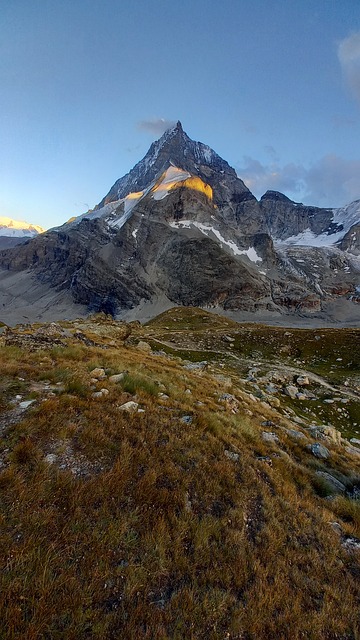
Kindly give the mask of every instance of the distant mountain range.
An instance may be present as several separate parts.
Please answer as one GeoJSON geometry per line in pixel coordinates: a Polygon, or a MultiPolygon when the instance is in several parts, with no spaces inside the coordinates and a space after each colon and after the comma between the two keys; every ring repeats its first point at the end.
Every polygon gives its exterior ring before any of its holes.
{"type": "Polygon", "coordinates": [[[39,226],[30,224],[24,221],[20,221],[14,220],[8,217],[0,216],[0,248],[6,248],[14,246],[34,237],[40,233],[43,233],[44,229],[39,226]]]}
{"type": "Polygon", "coordinates": [[[108,193],[94,209],[15,248],[0,252],[0,266],[10,272],[31,272],[38,283],[69,293],[69,299],[93,311],[104,311],[115,316],[131,315],[135,317],[173,305],[190,305],[216,308],[238,314],[251,312],[273,317],[294,314],[337,318],[336,303],[343,309],[338,319],[343,319],[345,307],[360,316],[360,199],[341,209],[326,209],[295,203],[279,192],[269,191],[258,201],[230,165],[205,144],[190,140],[179,122],[151,146],[147,154],[128,174],[116,181],[108,193]]]}

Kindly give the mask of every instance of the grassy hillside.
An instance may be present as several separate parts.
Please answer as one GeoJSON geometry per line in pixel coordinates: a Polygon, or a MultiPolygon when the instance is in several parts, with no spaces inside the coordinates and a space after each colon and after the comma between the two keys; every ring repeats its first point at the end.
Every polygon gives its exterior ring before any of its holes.
{"type": "Polygon", "coordinates": [[[205,639],[359,639],[360,515],[360,454],[334,429],[323,429],[325,423],[316,407],[341,415],[347,429],[358,430],[348,405],[358,408],[356,360],[359,341],[349,350],[344,346],[360,336],[340,333],[321,339],[321,351],[310,350],[307,341],[316,337],[293,330],[290,341],[284,330],[243,326],[198,310],[168,311],[147,326],[125,326],[104,317],[58,325],[17,327],[13,333],[5,330],[0,348],[0,544],[1,550],[0,637],[15,639],[205,639]],[[282,389],[270,396],[261,380],[275,364],[308,369],[316,375],[322,374],[347,404],[322,402],[327,389],[314,380],[309,384],[318,400],[291,399],[282,389]],[[326,458],[317,458],[309,447],[320,444],[329,452],[326,458]],[[291,362],[292,352],[279,350],[284,346],[302,350],[291,362]],[[336,338],[340,355],[330,349],[336,338]],[[336,411],[343,406],[349,417],[336,411]],[[124,372],[120,380],[110,377],[124,372]],[[249,367],[258,371],[248,376],[249,367]]]}

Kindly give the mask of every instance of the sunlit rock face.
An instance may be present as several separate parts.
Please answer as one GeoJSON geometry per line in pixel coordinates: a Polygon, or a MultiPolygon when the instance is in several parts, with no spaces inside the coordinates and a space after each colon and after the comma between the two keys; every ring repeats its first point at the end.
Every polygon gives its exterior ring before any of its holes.
{"type": "Polygon", "coordinates": [[[0,266],[8,270],[31,270],[39,281],[70,293],[74,301],[94,310],[119,315],[130,309],[140,309],[142,305],[162,300],[169,304],[221,307],[227,311],[320,315],[328,301],[345,298],[355,301],[360,282],[359,245],[360,201],[342,209],[321,209],[297,204],[278,192],[267,192],[259,203],[228,163],[206,145],[190,140],[179,122],[151,146],[145,157],[126,175],[118,180],[95,208],[57,228],[44,233],[22,246],[0,253],[0,266]]]}

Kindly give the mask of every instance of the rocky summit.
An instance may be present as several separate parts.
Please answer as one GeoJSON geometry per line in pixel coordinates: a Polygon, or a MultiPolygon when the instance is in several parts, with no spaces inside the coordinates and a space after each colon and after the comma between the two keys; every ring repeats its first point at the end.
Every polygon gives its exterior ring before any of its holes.
{"type": "MultiPolygon", "coordinates": [[[[107,194],[93,210],[11,249],[0,251],[0,266],[3,270],[1,287],[7,308],[18,309],[32,299],[30,314],[46,320],[50,305],[54,315],[59,293],[61,300],[60,316],[69,317],[71,305],[80,305],[78,314],[90,311],[103,311],[117,317],[143,318],[175,305],[192,305],[222,310],[239,318],[249,313],[266,319],[293,316],[356,322],[360,321],[360,200],[340,209],[322,209],[293,202],[281,193],[269,191],[258,201],[226,161],[205,144],[190,140],[179,122],[151,146],[147,154],[128,174],[116,181],[107,194]]],[[[2,319],[8,321],[4,307],[2,319]]]]}

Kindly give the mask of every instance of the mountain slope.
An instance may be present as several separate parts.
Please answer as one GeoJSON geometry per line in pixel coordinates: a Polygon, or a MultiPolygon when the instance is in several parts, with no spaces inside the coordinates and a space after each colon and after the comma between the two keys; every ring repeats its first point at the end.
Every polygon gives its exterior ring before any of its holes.
{"type": "Polygon", "coordinates": [[[22,247],[0,253],[0,267],[9,270],[31,270],[43,284],[69,292],[75,302],[118,316],[132,309],[134,316],[144,304],[156,306],[160,300],[166,307],[173,304],[219,307],[229,311],[282,314],[321,313],[336,296],[348,296],[355,303],[360,267],[357,257],[356,227],[358,207],[357,202],[342,211],[309,207],[293,202],[280,193],[269,192],[258,202],[231,167],[206,145],[192,141],[178,123],[151,146],[145,157],[125,176],[117,181],[95,209],[37,237],[22,247]]]}
{"type": "Polygon", "coordinates": [[[152,639],[225,640],[311,639],[356,640],[359,636],[359,577],[360,519],[359,508],[360,464],[359,449],[323,421],[329,410],[350,425],[355,405],[356,369],[351,370],[353,344],[359,339],[357,330],[292,331],[237,324],[201,310],[174,309],[145,327],[124,325],[100,316],[81,321],[19,327],[0,336],[1,393],[0,398],[0,519],[0,634],[2,638],[152,639]],[[325,375],[324,365],[348,387],[331,380],[331,389],[319,385],[319,375],[325,375]],[[285,391],[295,376],[304,399],[292,398],[285,391]],[[318,376],[306,381],[297,369],[314,363],[318,376]],[[169,340],[174,356],[163,353],[169,340]],[[304,365],[291,358],[299,352],[304,365]],[[337,362],[338,349],[344,356],[344,362],[337,362]],[[153,352],[143,339],[156,344],[153,352]]]}

